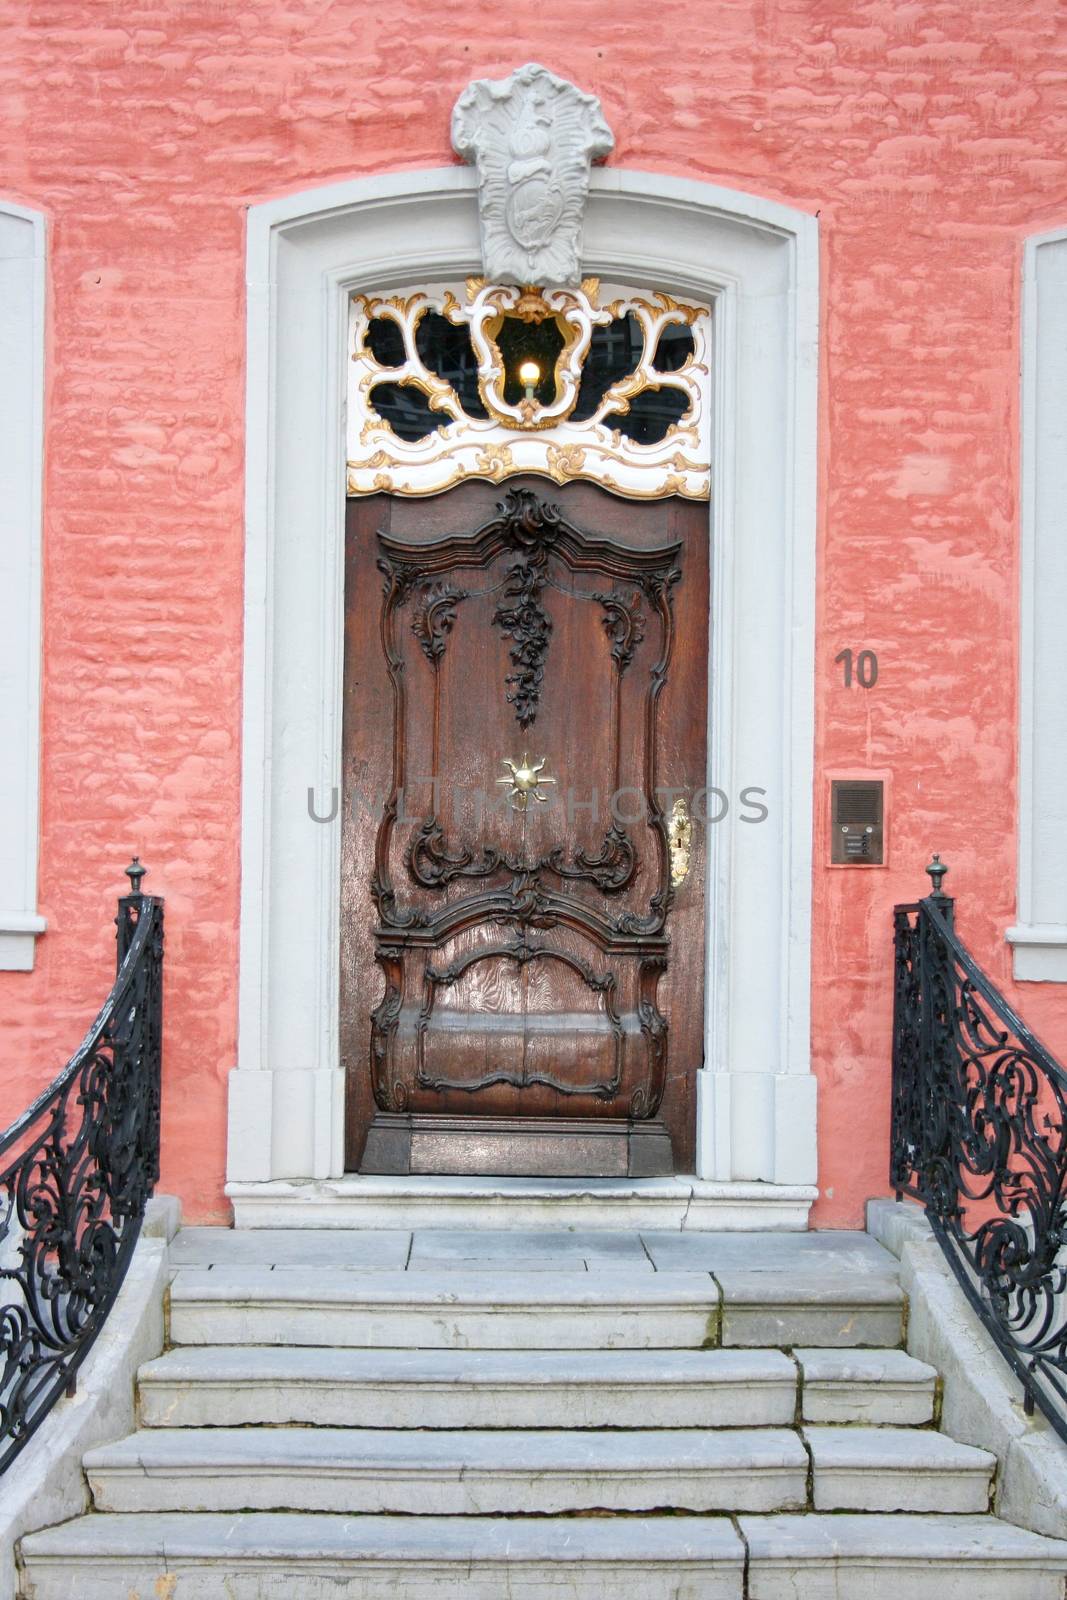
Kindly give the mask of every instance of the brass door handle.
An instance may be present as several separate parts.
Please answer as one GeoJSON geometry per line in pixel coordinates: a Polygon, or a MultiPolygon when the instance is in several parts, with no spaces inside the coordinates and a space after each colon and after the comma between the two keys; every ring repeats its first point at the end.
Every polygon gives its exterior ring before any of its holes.
{"type": "Polygon", "coordinates": [[[676,888],[683,884],[689,873],[692,842],[692,824],[685,798],[680,796],[673,803],[667,830],[670,865],[670,884],[676,888]]]}

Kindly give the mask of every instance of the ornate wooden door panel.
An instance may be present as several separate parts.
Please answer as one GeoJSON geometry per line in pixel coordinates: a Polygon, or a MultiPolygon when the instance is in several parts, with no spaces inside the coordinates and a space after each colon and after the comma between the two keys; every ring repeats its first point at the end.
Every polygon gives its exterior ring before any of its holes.
{"type": "Polygon", "coordinates": [[[638,506],[581,483],[560,490],[534,477],[500,489],[473,483],[429,501],[374,496],[349,501],[346,568],[341,1038],[348,1079],[349,1162],[371,1170],[616,1172],[665,1171],[691,1162],[691,1076],[701,1062],[704,842],[697,828],[687,881],[673,888],[668,823],[675,797],[691,799],[704,783],[708,604],[706,507],[676,500],[638,506]]]}

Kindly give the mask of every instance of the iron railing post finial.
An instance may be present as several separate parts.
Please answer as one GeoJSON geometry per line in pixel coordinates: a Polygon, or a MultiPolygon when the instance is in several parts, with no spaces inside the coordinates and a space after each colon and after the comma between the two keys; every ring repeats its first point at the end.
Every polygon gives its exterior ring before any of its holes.
{"type": "Polygon", "coordinates": [[[130,893],[138,897],[142,892],[141,888],[142,880],[149,870],[141,864],[139,856],[134,855],[130,864],[124,871],[126,876],[130,879],[130,893]]]}
{"type": "Polygon", "coordinates": [[[139,920],[142,900],[142,880],[149,870],[140,863],[140,856],[134,855],[131,862],[124,871],[130,882],[129,892],[119,898],[116,922],[117,969],[121,969],[139,920]]]}
{"type": "Polygon", "coordinates": [[[929,899],[934,902],[937,908],[949,924],[953,924],[955,903],[953,897],[946,894],[943,889],[943,881],[950,869],[941,860],[940,853],[934,853],[930,862],[925,869],[931,880],[932,890],[929,899]]]}
{"type": "Polygon", "coordinates": [[[940,855],[936,852],[925,869],[926,873],[930,876],[932,884],[932,893],[939,898],[949,898],[943,895],[942,886],[943,880],[949,870],[948,866],[942,863],[940,855]]]}

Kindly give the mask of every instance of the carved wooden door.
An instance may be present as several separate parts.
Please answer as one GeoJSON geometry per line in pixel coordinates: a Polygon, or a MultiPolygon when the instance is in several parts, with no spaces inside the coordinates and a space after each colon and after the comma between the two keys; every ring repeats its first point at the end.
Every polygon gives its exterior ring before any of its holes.
{"type": "Polygon", "coordinates": [[[707,507],[678,499],[636,504],[584,483],[559,488],[532,476],[501,488],[474,482],[432,499],[357,498],[348,502],[343,754],[341,1043],[348,1083],[348,1162],[366,1171],[632,1175],[691,1169],[693,1076],[702,1061],[704,837],[696,818],[687,839],[683,816],[705,783],[708,586],[707,507]]]}

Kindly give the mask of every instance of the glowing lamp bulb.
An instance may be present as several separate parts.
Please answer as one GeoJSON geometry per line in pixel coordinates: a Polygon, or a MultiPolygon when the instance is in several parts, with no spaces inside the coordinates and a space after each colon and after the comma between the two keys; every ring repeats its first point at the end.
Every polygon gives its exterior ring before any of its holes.
{"type": "Polygon", "coordinates": [[[533,401],[535,389],[540,380],[541,375],[539,365],[534,360],[525,360],[519,365],[518,376],[524,387],[526,400],[533,401]]]}

